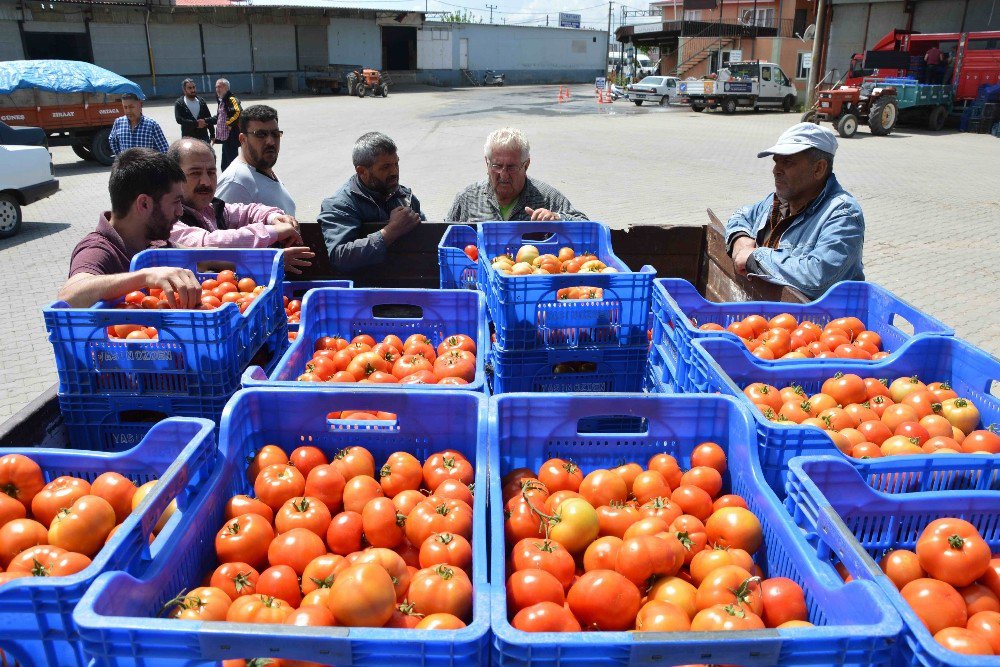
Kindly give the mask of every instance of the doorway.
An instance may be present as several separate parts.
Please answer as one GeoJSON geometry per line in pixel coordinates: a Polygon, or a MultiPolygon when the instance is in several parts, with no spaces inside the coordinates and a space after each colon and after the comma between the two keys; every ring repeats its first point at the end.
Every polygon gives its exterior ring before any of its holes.
{"type": "Polygon", "coordinates": [[[35,59],[57,59],[92,62],[91,46],[89,36],[85,33],[51,32],[36,32],[26,31],[23,33],[25,58],[30,60],[35,59]]]}
{"type": "Polygon", "coordinates": [[[415,27],[385,26],[382,29],[382,65],[384,70],[416,70],[417,31],[415,27]]]}

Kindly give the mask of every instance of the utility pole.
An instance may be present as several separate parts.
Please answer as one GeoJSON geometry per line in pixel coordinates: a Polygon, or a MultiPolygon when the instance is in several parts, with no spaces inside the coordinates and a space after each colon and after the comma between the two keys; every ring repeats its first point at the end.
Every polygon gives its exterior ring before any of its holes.
{"type": "Polygon", "coordinates": [[[496,5],[488,4],[485,6],[489,9],[490,13],[490,22],[492,25],[493,21],[493,10],[499,7],[496,5]]]}
{"type": "MultiPolygon", "coordinates": [[[[608,38],[609,54],[610,52],[610,48],[612,37],[611,29],[612,15],[612,6],[613,2],[609,1],[608,24],[608,38]]],[[[612,69],[613,71],[613,64],[612,69]]]]}
{"type": "Polygon", "coordinates": [[[550,15],[546,14],[546,27],[550,26],[549,25],[549,16],[550,15]]]}
{"type": "Polygon", "coordinates": [[[818,0],[817,6],[816,25],[809,72],[807,79],[807,84],[805,109],[807,110],[811,108],[815,100],[815,88],[818,82],[817,77],[818,73],[817,71],[821,55],[825,30],[826,0],[818,0]]]}

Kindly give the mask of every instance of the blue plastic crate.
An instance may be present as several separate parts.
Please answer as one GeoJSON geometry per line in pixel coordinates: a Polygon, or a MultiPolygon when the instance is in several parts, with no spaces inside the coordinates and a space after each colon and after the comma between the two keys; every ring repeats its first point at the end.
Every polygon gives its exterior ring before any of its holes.
{"type": "Polygon", "coordinates": [[[612,347],[637,345],[647,341],[647,318],[650,311],[651,283],[655,273],[653,267],[645,266],[638,272],[633,272],[612,253],[609,228],[601,222],[484,222],[479,227],[479,284],[486,296],[491,318],[496,323],[496,343],[507,350],[591,346],[598,345],[612,347]],[[560,247],[570,246],[578,253],[591,251],[608,265],[618,269],[619,273],[607,274],[600,273],[516,276],[501,275],[492,269],[491,258],[507,253],[514,253],[525,243],[535,245],[541,253],[557,253],[560,247]],[[590,286],[603,288],[603,300],[558,300],[557,295],[559,289],[574,286],[590,286]],[[526,237],[549,234],[543,242],[526,237]]]}
{"type": "Polygon", "coordinates": [[[188,503],[195,490],[213,469],[217,456],[212,424],[204,420],[170,419],[156,425],[138,445],[125,452],[106,454],[55,449],[23,448],[0,449],[0,456],[16,453],[28,456],[40,465],[48,482],[62,475],[73,475],[91,482],[104,472],[118,472],[140,485],[157,478],[161,482],[145,501],[124,522],[86,569],[73,575],[56,578],[31,577],[14,580],[0,587],[0,647],[12,664],[15,659],[23,667],[58,665],[62,667],[84,667],[90,659],[81,650],[77,629],[72,618],[73,609],[91,583],[103,572],[118,570],[140,573],[150,560],[151,552],[170,539],[172,534],[186,530],[188,503]],[[149,538],[160,515],[174,496],[178,499],[179,511],[170,520],[157,540],[150,547],[149,538]]]}
{"type": "Polygon", "coordinates": [[[903,619],[903,632],[898,643],[894,664],[899,667],[918,665],[922,667],[984,667],[1000,665],[1000,656],[966,656],[948,650],[938,644],[876,563],[885,552],[899,548],[913,550],[920,534],[931,521],[945,517],[962,518],[976,526],[994,553],[1000,550],[1000,503],[994,491],[933,491],[892,495],[873,490],[845,460],[834,457],[810,456],[793,459],[789,465],[787,506],[815,546],[817,554],[827,565],[839,559],[854,578],[875,582],[903,619]]]}
{"type": "Polygon", "coordinates": [[[440,289],[477,289],[478,265],[465,254],[464,249],[467,245],[476,245],[478,241],[476,228],[465,225],[449,225],[438,246],[440,289]]]}
{"type": "Polygon", "coordinates": [[[648,353],[644,383],[644,392],[655,394],[682,393],[683,389],[676,379],[672,370],[658,347],[651,346],[648,353]]]}
{"type": "MultiPolygon", "coordinates": [[[[405,385],[417,389],[426,390],[453,389],[483,391],[485,384],[485,361],[489,348],[489,338],[484,297],[481,293],[467,290],[361,289],[317,289],[309,292],[303,301],[302,314],[303,325],[297,338],[269,376],[256,367],[248,369],[243,378],[244,387],[265,386],[292,388],[315,388],[315,383],[301,383],[295,379],[304,372],[306,363],[312,358],[315,342],[320,337],[338,335],[350,339],[357,335],[367,333],[378,339],[383,335],[395,334],[404,340],[410,335],[419,333],[427,336],[437,348],[447,335],[464,334],[476,339],[476,379],[466,385],[405,385]]],[[[331,388],[376,390],[400,388],[397,384],[338,385],[329,384],[331,388]]]]}
{"type": "Polygon", "coordinates": [[[100,578],[82,600],[75,614],[87,650],[96,657],[99,665],[171,666],[216,665],[220,659],[262,657],[308,660],[339,667],[401,665],[450,665],[456,667],[483,664],[488,656],[489,604],[486,497],[487,479],[487,399],[472,392],[363,392],[316,390],[291,391],[267,388],[240,391],[227,407],[221,428],[220,447],[228,462],[217,469],[202,503],[195,510],[196,524],[160,553],[141,580],[127,573],[113,573],[100,578]],[[328,456],[346,446],[360,445],[370,449],[379,465],[392,451],[405,450],[422,459],[436,451],[449,447],[464,453],[476,467],[476,487],[481,493],[474,506],[473,557],[474,608],[471,625],[458,631],[422,631],[373,628],[310,628],[283,626],[185,622],[158,617],[161,606],[180,591],[195,585],[215,567],[214,535],[224,521],[224,505],[233,494],[253,492],[245,474],[246,458],[266,444],[277,444],[290,450],[304,443],[321,448],[328,456]],[[398,414],[397,422],[327,421],[327,413],[351,409],[378,409],[398,414]]]}
{"type": "MultiPolygon", "coordinates": [[[[742,344],[736,335],[727,331],[707,331],[699,329],[700,325],[712,323],[725,327],[750,315],[757,314],[769,319],[782,313],[790,313],[800,321],[808,319],[823,327],[836,318],[851,316],[860,318],[868,328],[882,336],[883,349],[891,353],[887,360],[898,359],[913,341],[925,335],[953,336],[955,331],[938,320],[922,312],[878,285],[869,282],[849,281],[837,283],[818,299],[804,304],[764,302],[712,303],[703,298],[692,284],[682,279],[665,278],[654,280],[652,304],[654,315],[662,324],[654,338],[654,344],[663,347],[668,357],[676,359],[677,373],[690,385],[704,383],[703,369],[691,359],[695,354],[690,342],[695,339],[724,338],[742,344]]],[[[840,367],[841,359],[812,359],[795,361],[833,369],[840,367]]],[[[789,360],[757,360],[759,365],[768,368],[779,368],[789,365],[789,360]]]]}
{"type": "Polygon", "coordinates": [[[143,251],[132,260],[132,270],[158,266],[177,266],[193,269],[200,280],[214,277],[215,273],[197,271],[202,262],[215,261],[229,263],[240,277],[250,277],[266,288],[242,314],[234,303],[210,311],[190,310],[126,310],[112,308],[115,303],[99,303],[90,308],[73,308],[64,302],[56,302],[42,309],[49,337],[55,354],[60,392],[72,394],[94,394],[128,396],[228,396],[240,387],[240,374],[268,336],[286,323],[280,288],[284,276],[283,255],[277,250],[168,249],[143,251]],[[125,323],[156,327],[160,336],[157,341],[121,341],[108,338],[106,327],[125,323]]]}
{"type": "Polygon", "coordinates": [[[774,496],[761,482],[748,450],[755,437],[753,424],[745,410],[729,397],[598,394],[594,396],[518,394],[493,398],[490,419],[490,504],[493,551],[491,590],[494,664],[591,665],[605,667],[611,665],[706,663],[738,664],[744,667],[763,665],[885,665],[890,660],[892,639],[901,631],[900,620],[870,582],[855,582],[845,585],[828,572],[821,571],[819,562],[774,496]],[[763,523],[764,543],[755,557],[768,576],[787,576],[804,587],[812,628],[704,634],[695,632],[661,633],[608,632],[570,633],[527,633],[515,630],[508,621],[506,608],[503,509],[500,480],[505,473],[522,466],[536,469],[550,457],[570,458],[585,470],[613,467],[631,459],[644,463],[655,453],[665,452],[675,456],[683,467],[689,467],[692,448],[709,439],[727,449],[729,469],[724,477],[724,488],[741,495],[763,523]]]}
{"type": "MultiPolygon", "coordinates": [[[[718,392],[739,397],[748,407],[752,407],[741,391],[750,383],[762,382],[781,388],[794,383],[800,385],[809,394],[818,393],[823,382],[837,371],[856,374],[862,377],[893,378],[915,375],[926,382],[947,381],[960,396],[971,399],[980,411],[982,425],[1000,423],[1000,361],[981,350],[957,338],[930,336],[914,340],[901,358],[875,363],[853,360],[843,360],[833,369],[797,362],[789,362],[777,368],[766,368],[744,353],[745,345],[722,339],[705,339],[692,341],[709,380],[696,390],[709,393],[718,392]]],[[[806,454],[839,454],[831,440],[818,429],[776,426],[766,420],[757,410],[753,409],[759,432],[770,431],[772,436],[761,443],[758,453],[767,483],[783,498],[785,473],[788,462],[793,457],[806,454]],[[805,435],[787,435],[788,431],[805,431],[805,435]]]]}
{"type": "MultiPolygon", "coordinates": [[[[349,280],[322,280],[320,281],[285,281],[283,284],[283,297],[289,300],[297,299],[302,300],[307,292],[313,289],[322,288],[353,288],[353,281],[349,280]]],[[[296,323],[288,322],[288,329],[289,333],[297,333],[300,327],[300,323],[296,323]]]]}
{"type": "Polygon", "coordinates": [[[642,390],[648,350],[646,344],[624,348],[581,347],[565,349],[519,350],[507,351],[495,345],[491,351],[492,377],[492,394],[519,392],[637,392],[642,390]]]}

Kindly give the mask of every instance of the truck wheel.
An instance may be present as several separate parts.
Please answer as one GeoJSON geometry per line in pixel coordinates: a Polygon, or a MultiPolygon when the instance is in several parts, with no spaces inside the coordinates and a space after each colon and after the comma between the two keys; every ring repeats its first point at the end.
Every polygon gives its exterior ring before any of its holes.
{"type": "Polygon", "coordinates": [[[73,152],[79,157],[84,160],[91,161],[95,159],[93,155],[88,146],[81,144],[74,144],[72,147],[73,152]]]}
{"type": "Polygon", "coordinates": [[[643,102],[642,100],[633,100],[634,104],[637,106],[642,106],[643,102]]]}
{"type": "Polygon", "coordinates": [[[359,82],[357,86],[356,93],[359,98],[364,98],[366,94],[366,86],[363,82],[359,82]]]}
{"type": "Polygon", "coordinates": [[[858,118],[853,114],[848,113],[842,116],[837,123],[837,130],[840,135],[845,138],[850,138],[856,133],[858,125],[858,118]]]}
{"type": "Polygon", "coordinates": [[[869,111],[869,117],[868,122],[872,135],[879,136],[885,136],[891,133],[895,126],[898,119],[898,107],[894,97],[884,97],[877,100],[873,103],[869,111]]]}
{"type": "Polygon", "coordinates": [[[389,90],[387,84],[382,84],[381,89],[381,95],[383,98],[387,98],[389,90]]]}
{"type": "Polygon", "coordinates": [[[113,164],[114,158],[109,142],[110,128],[103,128],[94,135],[92,139],[90,148],[94,158],[97,162],[105,166],[109,166],[113,164]]]}
{"type": "Polygon", "coordinates": [[[812,123],[819,124],[818,115],[816,109],[812,109],[802,114],[800,121],[803,122],[808,122],[812,123]]]}
{"type": "Polygon", "coordinates": [[[8,193],[0,193],[0,239],[11,237],[19,231],[22,220],[22,215],[19,203],[14,196],[8,193]]]}
{"type": "Polygon", "coordinates": [[[786,113],[791,111],[795,103],[795,98],[791,95],[786,95],[782,103],[782,111],[786,113]]]}
{"type": "Polygon", "coordinates": [[[928,123],[928,128],[933,131],[940,131],[944,126],[948,116],[948,111],[946,107],[942,105],[940,105],[933,108],[929,116],[928,123]]]}
{"type": "Polygon", "coordinates": [[[705,108],[705,106],[698,104],[691,104],[691,107],[692,111],[697,112],[702,112],[705,108]]]}
{"type": "Polygon", "coordinates": [[[732,98],[728,98],[723,101],[721,106],[723,113],[727,114],[731,114],[735,113],[737,107],[736,100],[732,98]]]}

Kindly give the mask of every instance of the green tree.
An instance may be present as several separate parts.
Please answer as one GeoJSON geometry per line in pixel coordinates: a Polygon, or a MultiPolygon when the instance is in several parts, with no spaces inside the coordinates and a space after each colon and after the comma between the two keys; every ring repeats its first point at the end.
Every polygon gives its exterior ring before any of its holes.
{"type": "Polygon", "coordinates": [[[483,19],[479,17],[467,10],[456,10],[443,16],[442,19],[444,22],[467,23],[483,23],[483,19]]]}

